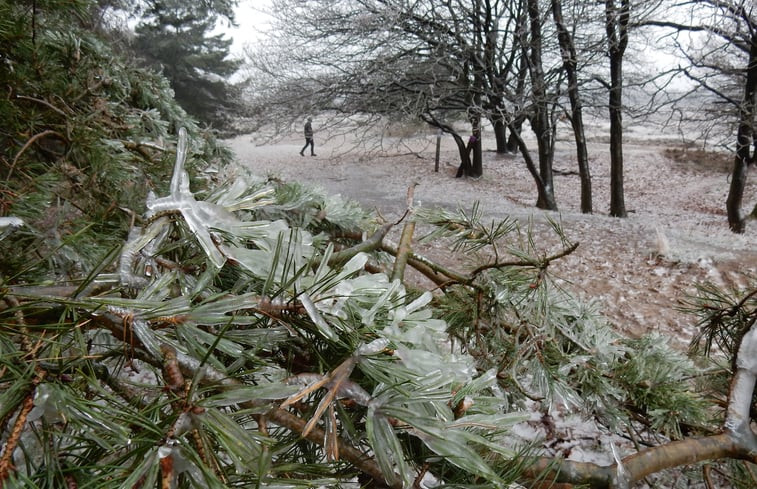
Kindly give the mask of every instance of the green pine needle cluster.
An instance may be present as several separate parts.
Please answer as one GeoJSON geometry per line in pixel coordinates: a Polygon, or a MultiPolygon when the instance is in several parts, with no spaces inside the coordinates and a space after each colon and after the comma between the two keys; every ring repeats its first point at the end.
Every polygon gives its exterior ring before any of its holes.
{"type": "MultiPolygon", "coordinates": [[[[426,216],[428,222],[440,225],[431,235],[451,239],[453,246],[466,252],[486,250],[485,259],[489,261],[477,279],[485,295],[462,287],[447,293],[440,300],[441,317],[449,323],[451,331],[470,347],[481,368],[495,368],[508,389],[511,401],[517,405],[528,399],[540,402],[546,411],[556,403],[599,419],[606,425],[622,432],[631,429],[634,423],[640,421],[655,432],[680,439],[683,427],[699,426],[709,430],[706,402],[691,391],[701,368],[684,355],[653,336],[632,340],[618,335],[593,304],[580,301],[553,277],[549,267],[551,260],[535,243],[531,232],[510,221],[483,225],[481,212],[475,207],[472,212],[461,211],[454,216],[447,211],[426,216]]],[[[573,247],[560,224],[553,221],[550,225],[567,249],[573,247]]]]}
{"type": "Polygon", "coordinates": [[[101,36],[91,31],[85,20],[93,3],[81,0],[61,6],[54,3],[13,1],[0,4],[0,17],[5,21],[0,28],[0,82],[8,91],[0,101],[0,118],[4,123],[0,135],[0,214],[16,216],[26,223],[11,250],[6,243],[0,244],[0,267],[7,274],[39,279],[54,269],[57,279],[69,279],[91,270],[104,251],[121,243],[129,223],[142,207],[148,190],[160,191],[166,188],[173,162],[171,143],[180,122],[194,135],[205,165],[218,165],[229,160],[229,152],[218,147],[210,134],[203,134],[173,99],[173,93],[165,79],[147,71],[133,68],[128,60],[116,54],[101,36]]]}

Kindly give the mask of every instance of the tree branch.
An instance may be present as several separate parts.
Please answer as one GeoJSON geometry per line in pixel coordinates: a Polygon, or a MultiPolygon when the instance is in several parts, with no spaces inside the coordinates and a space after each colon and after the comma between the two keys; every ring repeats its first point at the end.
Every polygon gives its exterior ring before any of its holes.
{"type": "Polygon", "coordinates": [[[344,263],[359,253],[373,251],[381,248],[381,243],[388,232],[394,225],[390,223],[384,225],[375,232],[367,239],[356,245],[333,254],[330,258],[328,264],[332,266],[344,263]]]}
{"type": "MultiPolygon", "coordinates": [[[[405,222],[401,236],[397,255],[395,259],[394,266],[392,271],[391,280],[403,280],[406,266],[409,257],[411,253],[412,241],[415,228],[415,222],[412,217],[405,222]]],[[[417,183],[413,183],[408,189],[407,194],[407,209],[409,214],[413,214],[413,203],[414,190],[417,183]]]]}
{"type": "Polygon", "coordinates": [[[69,142],[63,135],[56,131],[50,130],[46,130],[33,136],[29,139],[19,151],[14,158],[11,165],[6,179],[9,180],[20,157],[34,142],[47,136],[55,136],[66,142],[69,142]]]}
{"type": "MultiPolygon", "coordinates": [[[[203,364],[198,360],[181,352],[175,351],[175,358],[181,373],[188,378],[197,378],[198,369],[202,369],[201,381],[203,385],[221,388],[234,388],[244,384],[207,364],[203,364]]],[[[369,476],[393,489],[402,489],[401,483],[390,484],[386,481],[380,468],[373,459],[354,447],[339,436],[336,441],[340,455],[345,460],[369,476]]],[[[268,412],[265,417],[283,427],[302,435],[305,431],[306,421],[282,409],[275,407],[268,412]]],[[[137,336],[125,334],[123,321],[113,314],[108,313],[97,316],[101,323],[109,329],[120,339],[128,339],[132,347],[144,347],[137,336]]],[[[325,433],[319,426],[311,426],[309,431],[303,437],[320,446],[325,446],[325,433]]],[[[260,401],[252,400],[239,404],[246,408],[260,408],[260,401]]],[[[163,367],[163,358],[153,358],[147,351],[149,363],[163,367]]]]}
{"type": "Polygon", "coordinates": [[[487,270],[508,267],[526,267],[530,266],[541,269],[544,269],[553,261],[573,253],[578,247],[580,243],[575,243],[570,246],[551,256],[538,260],[521,260],[502,262],[496,262],[480,266],[470,273],[470,280],[474,280],[479,274],[487,270]]]}
{"type": "Polygon", "coordinates": [[[608,466],[564,460],[559,461],[545,457],[534,459],[525,472],[526,477],[537,478],[545,477],[556,482],[566,482],[587,484],[593,489],[627,489],[631,484],[659,471],[679,466],[692,464],[708,460],[731,458],[757,463],[757,437],[751,427],[750,409],[757,375],[757,324],[753,324],[748,332],[743,336],[735,362],[737,368],[732,381],[723,433],[702,438],[692,438],[673,442],[647,449],[626,457],[618,464],[608,466]]]}

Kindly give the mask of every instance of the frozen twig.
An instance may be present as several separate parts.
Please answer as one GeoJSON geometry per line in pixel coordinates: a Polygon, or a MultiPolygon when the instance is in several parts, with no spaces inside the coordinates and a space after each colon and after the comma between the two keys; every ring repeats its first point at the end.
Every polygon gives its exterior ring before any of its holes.
{"type": "MultiPolygon", "coordinates": [[[[408,263],[439,286],[450,285],[457,283],[474,286],[473,284],[469,283],[469,278],[462,274],[447,268],[422,256],[411,252],[408,256],[408,263]]],[[[396,256],[399,252],[398,248],[389,243],[382,243],[381,249],[386,252],[396,256]]]]}
{"type": "Polygon", "coordinates": [[[757,324],[753,324],[741,340],[735,363],[736,369],[732,380],[726,417],[725,426],[726,431],[736,438],[745,448],[757,453],[757,438],[751,428],[750,410],[757,376],[757,324]]]}
{"type": "Polygon", "coordinates": [[[692,438],[673,442],[643,450],[620,460],[612,466],[607,466],[546,458],[537,458],[526,470],[526,475],[533,477],[545,477],[556,482],[588,483],[593,488],[627,489],[631,484],[661,470],[708,460],[731,458],[757,463],[757,438],[751,428],[750,409],[757,373],[757,324],[753,324],[741,341],[735,363],[736,369],[732,382],[723,433],[701,438],[692,438]],[[618,478],[618,469],[622,465],[624,478],[618,478]]]}
{"type": "Polygon", "coordinates": [[[553,255],[540,259],[530,260],[519,260],[499,262],[492,263],[480,266],[470,273],[470,282],[481,273],[487,270],[500,268],[513,267],[533,267],[541,269],[546,269],[552,261],[562,258],[574,252],[578,247],[580,243],[573,243],[573,244],[556,253],[553,255]]]}
{"type": "Polygon", "coordinates": [[[208,202],[196,200],[189,188],[189,177],[184,167],[187,155],[188,146],[186,129],[180,128],[179,134],[176,159],[170,187],[170,195],[166,197],[148,199],[147,206],[151,215],[164,212],[176,211],[180,212],[188,226],[215,267],[221,268],[226,261],[226,257],[217,246],[209,231],[211,227],[222,229],[232,228],[240,222],[231,213],[222,207],[208,202]]]}
{"type": "Polygon", "coordinates": [[[33,136],[29,139],[19,151],[14,158],[11,164],[6,180],[10,180],[11,177],[18,161],[21,156],[32,144],[38,140],[48,136],[53,136],[57,137],[62,140],[67,142],[67,139],[63,135],[56,131],[50,130],[46,130],[33,136]]]}
{"type": "Polygon", "coordinates": [[[381,248],[383,240],[393,225],[394,224],[385,224],[369,237],[360,243],[352,247],[348,248],[336,253],[332,254],[329,260],[329,265],[334,265],[346,263],[348,261],[359,253],[364,252],[373,251],[381,248]]]}
{"type": "Polygon", "coordinates": [[[417,183],[415,183],[408,188],[407,195],[407,211],[410,217],[405,223],[401,236],[397,254],[396,255],[391,277],[392,280],[403,280],[405,269],[411,254],[412,242],[415,226],[415,221],[412,217],[414,213],[413,208],[413,203],[414,190],[417,183]]]}

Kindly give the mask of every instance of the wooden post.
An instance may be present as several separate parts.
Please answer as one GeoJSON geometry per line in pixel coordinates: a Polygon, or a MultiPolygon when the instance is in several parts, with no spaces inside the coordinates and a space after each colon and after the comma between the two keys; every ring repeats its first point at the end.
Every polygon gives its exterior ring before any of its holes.
{"type": "Polygon", "coordinates": [[[439,172],[440,150],[440,143],[443,132],[440,128],[437,133],[436,140],[435,166],[435,172],[439,172]]]}

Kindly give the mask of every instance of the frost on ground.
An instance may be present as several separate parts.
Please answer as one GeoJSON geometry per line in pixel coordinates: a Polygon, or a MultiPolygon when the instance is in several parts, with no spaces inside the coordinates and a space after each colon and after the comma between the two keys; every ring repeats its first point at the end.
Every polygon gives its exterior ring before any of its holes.
{"type": "MultiPolygon", "coordinates": [[[[420,127],[417,133],[359,142],[353,134],[316,134],[316,157],[298,155],[304,141],[296,134],[273,140],[261,133],[240,136],[227,141],[241,163],[257,174],[306,183],[360,202],[365,208],[374,208],[388,220],[396,220],[405,209],[407,188],[415,182],[415,206],[470,209],[477,200],[485,214],[493,218],[514,217],[534,231],[538,243],[548,255],[559,249],[560,242],[547,223],[547,216],[560,222],[569,240],[580,243],[577,251],[551,265],[552,273],[583,298],[595,302],[618,331],[631,337],[654,332],[669,338],[671,344],[685,350],[696,329],[695,319],[678,309],[684,300],[696,292],[697,284],[707,281],[731,288],[745,285],[745,276],[757,274],[757,221],[748,222],[746,234],[734,235],[728,228],[725,205],[729,182],[731,157],[702,151],[638,126],[628,133],[624,144],[625,196],[628,218],[609,218],[609,150],[605,136],[589,138],[594,214],[580,214],[580,188],[574,151],[567,134],[558,139],[555,161],[555,188],[559,212],[546,212],[535,209],[536,187],[520,155],[499,155],[493,151],[493,136],[484,134],[484,176],[479,179],[456,179],[457,150],[450,136],[441,138],[439,172],[435,171],[436,134],[420,127]]],[[[542,439],[547,453],[604,465],[612,463],[612,447],[621,444],[621,457],[636,450],[621,437],[601,431],[594,423],[556,409],[545,416],[534,406],[532,419],[520,425],[513,434],[527,440],[542,439]]],[[[451,266],[464,266],[466,260],[451,256],[448,246],[438,243],[416,245],[416,252],[451,266]]],[[[745,191],[744,210],[749,213],[757,200],[757,180],[753,176],[745,191]]],[[[594,126],[594,132],[599,135],[603,129],[594,126]]]]}

